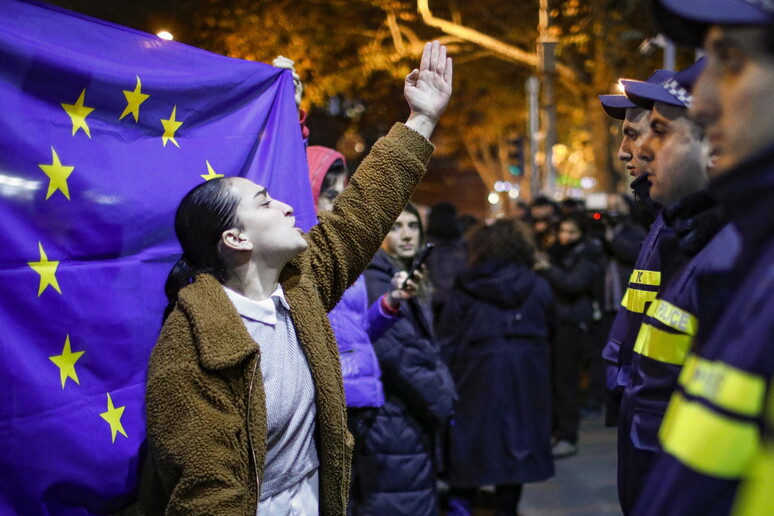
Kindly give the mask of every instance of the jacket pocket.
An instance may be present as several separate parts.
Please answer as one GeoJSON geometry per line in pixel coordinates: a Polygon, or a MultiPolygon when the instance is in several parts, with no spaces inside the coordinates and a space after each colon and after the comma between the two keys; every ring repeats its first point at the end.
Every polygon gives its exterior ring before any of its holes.
{"type": "Polygon", "coordinates": [[[636,448],[647,451],[655,452],[659,452],[661,449],[658,436],[660,426],[663,419],[663,414],[654,412],[642,411],[635,410],[632,422],[630,435],[631,441],[636,448]]]}

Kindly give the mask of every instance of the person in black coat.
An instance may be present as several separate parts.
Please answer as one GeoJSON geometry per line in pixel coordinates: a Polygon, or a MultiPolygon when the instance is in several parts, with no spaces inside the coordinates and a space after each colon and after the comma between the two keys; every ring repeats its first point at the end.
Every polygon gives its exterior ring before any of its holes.
{"type": "Polygon", "coordinates": [[[447,300],[438,327],[438,335],[442,356],[448,365],[458,390],[458,402],[448,438],[448,479],[452,488],[448,515],[469,515],[477,486],[492,484],[496,486],[497,514],[516,514],[523,483],[542,481],[552,476],[554,472],[551,450],[551,425],[550,336],[554,322],[554,300],[549,284],[532,270],[534,248],[525,225],[516,220],[502,219],[489,226],[482,226],[471,234],[469,243],[471,267],[459,276],[447,300]]]}
{"type": "MultiPolygon", "coordinates": [[[[447,425],[452,413],[455,396],[453,384],[447,368],[441,360],[434,337],[428,288],[424,279],[420,282],[418,295],[401,303],[402,318],[373,344],[381,368],[385,399],[384,406],[378,410],[375,420],[363,437],[361,446],[355,450],[353,467],[357,474],[357,484],[354,488],[352,513],[356,515],[374,515],[438,516],[435,454],[436,434],[447,425]]],[[[408,205],[397,219],[379,251],[365,272],[367,286],[371,303],[381,296],[396,273],[409,268],[423,237],[419,215],[413,206],[408,205]]]]}
{"type": "Polygon", "coordinates": [[[594,298],[601,274],[602,252],[599,243],[586,238],[587,222],[584,215],[575,213],[563,216],[560,220],[557,241],[548,251],[548,257],[538,260],[536,267],[548,281],[557,299],[558,325],[552,354],[554,395],[554,456],[558,458],[576,453],[580,418],[580,374],[582,349],[586,339],[590,338],[589,331],[594,318],[594,298]]]}
{"type": "Polygon", "coordinates": [[[434,322],[438,321],[444,303],[454,283],[456,276],[466,268],[467,260],[467,250],[462,231],[458,220],[456,207],[448,202],[440,202],[431,207],[428,217],[427,240],[435,246],[433,252],[428,256],[427,263],[429,278],[433,288],[432,303],[434,322]]]}

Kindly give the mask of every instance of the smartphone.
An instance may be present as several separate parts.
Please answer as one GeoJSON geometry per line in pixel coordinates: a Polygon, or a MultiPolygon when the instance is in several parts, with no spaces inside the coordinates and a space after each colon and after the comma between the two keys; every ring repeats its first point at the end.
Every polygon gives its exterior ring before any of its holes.
{"type": "Polygon", "coordinates": [[[410,269],[409,269],[407,277],[402,284],[401,288],[405,288],[406,285],[409,279],[411,279],[413,275],[425,262],[431,253],[434,247],[434,244],[428,242],[425,246],[416,257],[410,269]]]}

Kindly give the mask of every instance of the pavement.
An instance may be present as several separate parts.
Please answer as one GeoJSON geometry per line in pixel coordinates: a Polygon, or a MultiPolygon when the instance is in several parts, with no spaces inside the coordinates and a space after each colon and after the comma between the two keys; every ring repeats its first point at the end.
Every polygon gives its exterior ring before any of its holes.
{"type": "Polygon", "coordinates": [[[603,416],[594,416],[582,420],[579,442],[579,452],[575,455],[555,461],[556,475],[546,482],[525,485],[519,509],[520,516],[621,516],[621,512],[617,497],[616,480],[616,428],[605,428],[603,416]]]}
{"type": "MultiPolygon", "coordinates": [[[[555,465],[556,475],[546,482],[525,484],[519,508],[519,516],[622,516],[618,502],[616,484],[616,429],[604,427],[604,418],[600,415],[582,419],[579,441],[579,450],[576,455],[556,460],[555,465]]],[[[474,510],[474,516],[492,516],[492,490],[485,487],[478,494],[474,510]]]]}

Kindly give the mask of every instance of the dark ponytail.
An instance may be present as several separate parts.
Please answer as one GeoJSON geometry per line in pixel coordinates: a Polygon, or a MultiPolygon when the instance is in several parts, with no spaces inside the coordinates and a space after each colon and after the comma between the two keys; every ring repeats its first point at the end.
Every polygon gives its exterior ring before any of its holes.
{"type": "Polygon", "coordinates": [[[178,206],[175,217],[175,232],[184,253],[171,270],[164,286],[168,304],[164,311],[163,321],[171,313],[177,301],[179,291],[194,280],[196,274],[204,273],[213,275],[221,283],[226,281],[227,275],[226,268],[218,249],[218,243],[223,232],[239,225],[236,213],[239,200],[230,190],[226,178],[217,178],[201,184],[189,191],[178,206]]]}
{"type": "Polygon", "coordinates": [[[164,288],[168,303],[164,310],[163,317],[164,322],[172,311],[176,302],[179,291],[188,284],[192,282],[196,271],[188,264],[184,257],[181,257],[175,264],[168,275],[164,288]]]}

